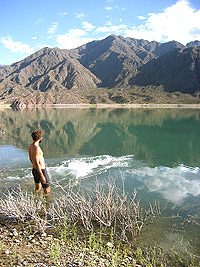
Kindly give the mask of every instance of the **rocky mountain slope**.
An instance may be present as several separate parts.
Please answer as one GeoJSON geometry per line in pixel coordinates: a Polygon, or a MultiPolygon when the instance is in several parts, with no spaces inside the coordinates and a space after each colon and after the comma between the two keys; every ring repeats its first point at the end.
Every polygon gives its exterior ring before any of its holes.
{"type": "Polygon", "coordinates": [[[193,94],[197,93],[200,89],[200,48],[192,47],[182,49],[180,48],[175,49],[164,55],[142,66],[138,74],[130,80],[130,84],[140,85],[143,86],[152,85],[156,86],[163,85],[166,92],[171,92],[178,91],[182,93],[193,94]]]}
{"type": "Polygon", "coordinates": [[[175,41],[170,42],[163,44],[154,41],[150,42],[145,40],[140,40],[132,38],[126,38],[119,36],[111,35],[104,39],[105,40],[91,42],[76,49],[70,51],[70,56],[75,57],[79,60],[79,62],[87,68],[97,76],[102,82],[101,86],[104,87],[125,86],[129,84],[129,80],[132,75],[138,73],[138,68],[155,58],[162,55],[167,53],[175,48],[179,47],[183,48],[183,45],[175,41]]]}
{"type": "MultiPolygon", "coordinates": [[[[184,93],[197,95],[200,90],[200,62],[199,41],[188,43],[186,47],[175,41],[164,43],[153,41],[152,42],[119,36],[112,35],[102,40],[90,42],[75,49],[70,50],[54,48],[45,48],[40,50],[21,61],[5,67],[0,68],[0,101],[12,101],[17,98],[22,97],[25,102],[38,103],[85,103],[92,102],[92,98],[87,96],[89,91],[94,93],[93,100],[99,92],[105,92],[101,88],[116,88],[116,92],[123,90],[130,90],[125,101],[131,102],[131,88],[134,88],[134,96],[141,87],[155,88],[160,87],[167,93],[177,91],[184,93]]],[[[107,89],[107,96],[99,97],[98,101],[107,103],[119,101],[120,103],[120,98],[116,95],[109,93],[107,89]]],[[[150,93],[146,88],[145,97],[150,93]]],[[[146,101],[150,101],[150,97],[146,97],[146,101]]]]}
{"type": "MultiPolygon", "coordinates": [[[[95,88],[100,81],[98,78],[82,65],[74,58],[69,57],[64,51],[57,48],[52,49],[48,48],[44,48],[23,60],[1,70],[0,75],[0,99],[8,99],[20,97],[22,96],[31,100],[35,103],[40,102],[55,102],[57,99],[59,103],[61,99],[68,101],[66,97],[69,90],[75,91],[78,89],[84,90],[90,88],[95,88]]],[[[78,97],[72,96],[70,101],[75,102],[80,102],[78,97]]]]}

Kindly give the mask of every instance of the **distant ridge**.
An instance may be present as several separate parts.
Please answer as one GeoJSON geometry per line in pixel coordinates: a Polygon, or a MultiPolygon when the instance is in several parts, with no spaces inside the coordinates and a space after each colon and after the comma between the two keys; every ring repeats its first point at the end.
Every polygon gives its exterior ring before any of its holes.
{"type": "Polygon", "coordinates": [[[187,43],[187,45],[185,46],[190,47],[195,47],[200,48],[200,41],[197,40],[187,43]]]}
{"type": "Polygon", "coordinates": [[[104,39],[91,42],[71,50],[55,48],[52,49],[47,47],[38,51],[21,61],[15,63],[9,66],[0,66],[0,101],[12,102],[16,99],[21,98],[24,102],[33,104],[56,103],[120,103],[141,101],[150,102],[160,101],[157,95],[162,95],[162,101],[170,102],[171,96],[170,94],[177,91],[181,94],[188,94],[182,97],[187,101],[197,103],[200,90],[200,41],[190,42],[185,46],[178,42],[174,41],[165,43],[161,43],[154,41],[150,42],[146,40],[130,38],[125,38],[122,36],[111,35],[104,39]]]}

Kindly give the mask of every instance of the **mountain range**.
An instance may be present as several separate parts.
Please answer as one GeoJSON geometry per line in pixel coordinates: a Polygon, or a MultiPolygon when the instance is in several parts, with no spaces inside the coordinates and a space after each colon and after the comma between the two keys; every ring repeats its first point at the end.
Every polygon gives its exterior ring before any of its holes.
{"type": "Polygon", "coordinates": [[[185,46],[178,42],[174,41],[163,43],[154,41],[140,40],[132,38],[125,38],[122,36],[111,35],[104,39],[91,42],[71,50],[55,48],[44,48],[38,51],[26,58],[9,66],[0,66],[0,101],[11,103],[16,99],[22,99],[24,103],[36,104],[53,103],[144,103],[151,102],[156,103],[185,102],[192,103],[196,103],[200,102],[200,41],[190,42],[185,46]]]}

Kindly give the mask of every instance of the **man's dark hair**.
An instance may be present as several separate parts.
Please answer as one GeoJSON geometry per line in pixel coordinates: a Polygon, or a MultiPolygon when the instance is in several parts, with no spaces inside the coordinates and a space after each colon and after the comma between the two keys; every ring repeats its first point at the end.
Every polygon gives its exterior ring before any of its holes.
{"type": "Polygon", "coordinates": [[[43,132],[41,130],[37,129],[33,131],[31,135],[33,140],[36,141],[40,139],[40,137],[44,136],[43,135],[43,132]]]}

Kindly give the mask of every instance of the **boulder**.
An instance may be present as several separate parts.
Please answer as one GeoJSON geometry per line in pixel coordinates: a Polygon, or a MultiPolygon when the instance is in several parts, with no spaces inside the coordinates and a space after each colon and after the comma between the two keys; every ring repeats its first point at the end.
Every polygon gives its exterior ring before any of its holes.
{"type": "Polygon", "coordinates": [[[22,110],[26,108],[26,104],[25,104],[21,101],[23,100],[17,99],[11,104],[11,108],[14,110],[22,110]]]}

